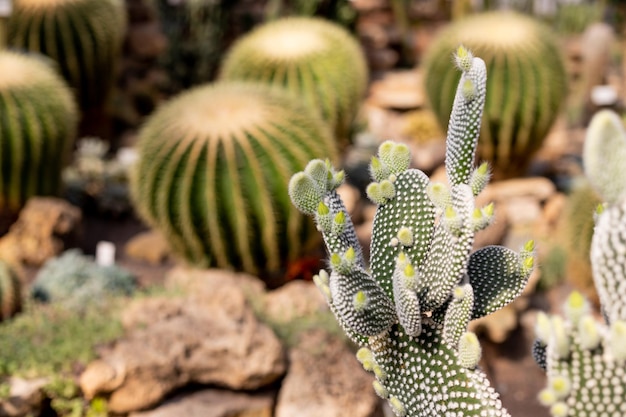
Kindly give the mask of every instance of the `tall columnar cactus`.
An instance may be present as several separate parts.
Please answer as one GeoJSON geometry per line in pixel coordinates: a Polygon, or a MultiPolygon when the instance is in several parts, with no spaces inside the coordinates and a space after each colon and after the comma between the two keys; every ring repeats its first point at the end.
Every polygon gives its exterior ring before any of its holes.
{"type": "Polygon", "coordinates": [[[366,89],[368,78],[367,66],[363,51],[355,38],[340,25],[318,18],[293,17],[281,19],[264,24],[239,40],[233,46],[224,60],[221,70],[221,78],[229,80],[255,80],[286,88],[298,95],[300,99],[315,109],[333,128],[338,141],[344,145],[348,142],[351,127],[366,89]]]}
{"type": "Polygon", "coordinates": [[[477,15],[455,22],[442,32],[429,50],[425,65],[425,88],[430,102],[442,125],[447,122],[454,97],[455,88],[459,78],[457,73],[449,68],[450,52],[457,44],[463,44],[485,60],[489,75],[486,100],[478,153],[480,158],[491,162],[497,178],[517,176],[524,173],[533,155],[539,148],[558,114],[566,93],[566,77],[560,49],[554,35],[546,27],[529,17],[509,12],[491,12],[477,15]]]}
{"type": "Polygon", "coordinates": [[[334,158],[336,151],[329,129],[318,116],[288,93],[262,84],[233,82],[226,82],[194,88],[169,101],[150,117],[140,132],[138,145],[139,161],[131,178],[131,188],[136,206],[147,221],[166,235],[175,252],[192,264],[242,270],[252,273],[263,273],[267,277],[282,270],[288,262],[303,254],[306,242],[313,236],[314,227],[289,204],[286,186],[291,175],[304,167],[311,158],[329,155],[334,158]]]}
{"type": "Polygon", "coordinates": [[[97,108],[104,104],[109,94],[115,78],[115,67],[121,48],[126,26],[126,17],[123,1],[117,0],[14,0],[13,12],[7,22],[7,35],[9,45],[15,48],[38,52],[48,56],[57,62],[61,72],[76,93],[79,104],[84,109],[97,108]]]}
{"type": "Polygon", "coordinates": [[[373,182],[366,188],[370,199],[378,205],[374,221],[369,269],[364,259],[347,212],[335,190],[343,175],[319,160],[310,161],[305,170],[292,177],[289,189],[293,203],[302,211],[313,216],[330,252],[330,273],[322,270],[314,279],[346,333],[362,347],[356,355],[366,369],[372,371],[376,377],[373,389],[388,401],[397,416],[427,417],[452,416],[508,416],[498,397],[478,366],[481,350],[476,335],[466,329],[469,321],[492,313],[510,302],[521,293],[533,268],[534,242],[528,242],[520,253],[500,246],[488,246],[471,253],[474,234],[489,225],[493,217],[493,204],[475,208],[475,198],[490,180],[487,163],[474,168],[474,156],[486,91],[486,70],[483,60],[473,57],[465,48],[459,48],[456,55],[457,66],[462,70],[447,135],[446,169],[449,185],[431,182],[423,172],[409,168],[410,155],[406,145],[384,142],[370,165],[373,182]]]}
{"type": "Polygon", "coordinates": [[[22,305],[22,285],[19,277],[13,268],[4,260],[0,260],[0,321],[7,320],[16,314],[21,311],[22,305]]]}
{"type": "Polygon", "coordinates": [[[575,417],[595,416],[620,417],[626,415],[626,302],[626,173],[622,162],[626,152],[626,134],[618,115],[609,111],[603,111],[595,115],[588,129],[583,156],[586,176],[607,202],[597,210],[597,216],[590,254],[594,280],[600,300],[605,322],[600,322],[593,317],[587,301],[578,293],[572,293],[565,304],[565,318],[540,313],[537,320],[537,340],[534,346],[534,354],[539,364],[547,371],[548,385],[540,394],[540,400],[549,407],[552,415],[556,417],[570,416],[575,417]]]}
{"type": "Polygon", "coordinates": [[[61,182],[61,170],[68,161],[75,134],[77,122],[76,104],[69,89],[64,81],[48,63],[37,57],[4,51],[0,53],[0,67],[2,71],[0,78],[0,210],[6,213],[15,213],[32,195],[48,195],[58,193],[61,182]]]}

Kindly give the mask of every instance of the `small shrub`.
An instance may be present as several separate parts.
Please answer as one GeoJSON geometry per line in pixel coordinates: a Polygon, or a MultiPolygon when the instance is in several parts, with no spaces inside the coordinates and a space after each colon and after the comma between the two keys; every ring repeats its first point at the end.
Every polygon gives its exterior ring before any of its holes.
{"type": "Polygon", "coordinates": [[[40,304],[30,302],[24,312],[10,321],[0,324],[0,377],[12,375],[30,378],[65,374],[69,374],[76,364],[86,364],[95,358],[95,346],[114,340],[123,334],[123,329],[118,317],[120,302],[104,304],[91,304],[81,311],[67,309],[58,304],[40,304]]]}

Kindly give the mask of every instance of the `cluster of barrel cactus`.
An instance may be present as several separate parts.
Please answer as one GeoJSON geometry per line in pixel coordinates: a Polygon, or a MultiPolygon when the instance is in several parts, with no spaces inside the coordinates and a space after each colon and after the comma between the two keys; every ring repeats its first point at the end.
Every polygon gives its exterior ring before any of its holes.
{"type": "Polygon", "coordinates": [[[257,274],[266,279],[281,272],[304,252],[306,243],[315,235],[313,225],[291,205],[287,196],[287,184],[291,175],[302,169],[310,159],[327,155],[336,158],[336,147],[328,126],[311,110],[286,91],[258,83],[222,82],[193,88],[166,103],[150,117],[140,132],[137,148],[139,159],[131,175],[131,189],[136,208],[147,222],[164,233],[175,252],[190,264],[235,269],[257,274]]]}
{"type": "Polygon", "coordinates": [[[590,255],[593,275],[604,317],[604,323],[594,318],[587,300],[578,292],[571,293],[564,307],[565,317],[540,313],[537,319],[537,337],[533,352],[537,361],[547,372],[548,385],[539,395],[540,402],[550,407],[551,415],[555,417],[575,416],[579,417],[596,416],[618,417],[626,414],[626,403],[624,396],[626,389],[626,215],[626,172],[622,161],[626,154],[626,133],[618,115],[605,109],[595,115],[588,129],[583,156],[586,176],[606,202],[596,210],[596,224],[592,240],[590,255]]]}
{"type": "Polygon", "coordinates": [[[50,57],[57,63],[60,71],[77,95],[78,102],[82,109],[96,108],[104,104],[110,93],[116,74],[116,64],[121,48],[126,26],[126,16],[123,2],[119,0],[14,0],[13,11],[7,23],[7,33],[8,43],[11,47],[40,53],[50,57]]]}
{"type": "Polygon", "coordinates": [[[511,12],[500,11],[479,14],[454,22],[441,34],[429,49],[425,64],[425,90],[433,110],[443,126],[447,123],[459,75],[449,67],[449,51],[459,44],[463,44],[485,60],[489,75],[486,100],[478,153],[480,158],[491,162],[495,178],[513,177],[524,174],[533,155],[540,147],[557,116],[566,93],[566,76],[561,50],[554,34],[545,26],[531,17],[511,12]]]}
{"type": "Polygon", "coordinates": [[[333,127],[337,140],[344,145],[348,143],[352,125],[367,86],[368,78],[367,64],[361,47],[356,39],[346,30],[337,24],[320,18],[304,17],[292,17],[281,19],[264,24],[238,40],[228,53],[222,65],[220,77],[226,80],[244,80],[257,81],[284,88],[294,93],[304,102],[320,114],[333,127]]]}
{"type": "Polygon", "coordinates": [[[368,197],[378,206],[374,220],[369,267],[363,256],[352,223],[336,189],[343,179],[342,171],[336,172],[328,162],[312,160],[303,171],[293,176],[288,187],[292,201],[301,211],[314,217],[330,254],[330,272],[323,270],[313,278],[345,332],[361,347],[356,356],[365,368],[375,374],[374,390],[389,403],[397,416],[427,417],[444,416],[508,416],[498,396],[478,366],[481,355],[481,348],[476,335],[468,330],[469,321],[497,311],[518,296],[525,286],[534,265],[534,243],[530,241],[518,252],[499,246],[490,246],[471,252],[475,233],[489,225],[494,215],[494,206],[475,207],[475,198],[489,181],[489,167],[485,163],[475,168],[474,161],[486,91],[486,70],[484,62],[460,46],[454,58],[462,73],[457,90],[447,135],[446,168],[448,184],[431,182],[423,172],[409,168],[410,156],[407,146],[388,141],[382,144],[370,167],[373,181],[367,188],[368,197]]]}
{"type": "Polygon", "coordinates": [[[3,50],[0,54],[0,67],[2,71],[0,78],[0,211],[16,213],[30,196],[37,195],[52,195],[60,192],[62,167],[68,162],[76,131],[78,118],[76,104],[70,90],[65,82],[56,72],[50,63],[41,58],[3,50]]]}

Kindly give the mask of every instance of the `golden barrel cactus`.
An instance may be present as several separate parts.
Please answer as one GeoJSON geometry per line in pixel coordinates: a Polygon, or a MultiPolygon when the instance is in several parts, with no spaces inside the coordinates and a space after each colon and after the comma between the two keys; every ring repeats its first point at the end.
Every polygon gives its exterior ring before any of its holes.
{"type": "Polygon", "coordinates": [[[294,93],[304,102],[318,111],[334,130],[337,140],[344,145],[348,143],[353,123],[368,83],[368,71],[364,53],[357,40],[344,28],[334,23],[320,18],[302,17],[290,17],[281,19],[264,24],[241,38],[235,43],[227,55],[221,68],[220,77],[226,80],[253,80],[285,88],[294,93]]]}
{"type": "Polygon", "coordinates": [[[80,105],[82,109],[98,108],[106,102],[114,82],[115,70],[126,29],[126,12],[122,0],[14,0],[12,14],[8,20],[7,27],[8,43],[10,47],[43,53],[56,61],[62,74],[76,93],[80,105]]]}
{"type": "Polygon", "coordinates": [[[533,155],[539,149],[558,114],[566,94],[566,77],[563,58],[556,38],[549,28],[533,18],[518,13],[498,11],[479,14],[454,22],[441,33],[429,49],[425,61],[425,89],[432,107],[442,126],[446,126],[451,111],[457,84],[461,75],[450,66],[451,52],[462,44],[487,63],[487,94],[480,135],[478,157],[492,162],[495,178],[513,177],[524,174],[533,155]]]}
{"type": "Polygon", "coordinates": [[[305,244],[314,235],[314,226],[290,204],[287,189],[290,176],[303,168],[312,156],[337,155],[329,128],[317,115],[287,92],[257,83],[226,82],[200,86],[187,91],[172,99],[151,115],[140,132],[138,145],[139,161],[131,179],[131,188],[135,206],[146,221],[165,235],[175,253],[190,264],[233,269],[275,278],[293,261],[303,254],[305,244]]]}
{"type": "Polygon", "coordinates": [[[73,96],[65,81],[61,78],[45,58],[5,51],[0,53],[0,67],[3,71],[0,75],[0,211],[4,213],[15,213],[21,208],[28,198],[34,195],[54,195],[60,191],[62,169],[69,159],[77,127],[77,109],[73,96]]]}

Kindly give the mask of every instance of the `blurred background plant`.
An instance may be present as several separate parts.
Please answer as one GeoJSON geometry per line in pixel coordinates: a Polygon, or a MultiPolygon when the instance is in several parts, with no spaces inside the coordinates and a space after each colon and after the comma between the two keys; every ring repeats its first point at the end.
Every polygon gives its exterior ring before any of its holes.
{"type": "Polygon", "coordinates": [[[77,249],[70,249],[58,257],[48,260],[38,272],[32,285],[31,293],[33,298],[42,302],[61,303],[69,308],[81,310],[90,305],[102,303],[107,303],[109,298],[115,296],[131,296],[137,287],[136,278],[129,272],[115,265],[106,266],[97,264],[92,258],[83,254],[77,249]]]}
{"type": "Polygon", "coordinates": [[[129,172],[136,159],[136,152],[130,148],[120,148],[114,157],[110,157],[109,150],[110,146],[109,142],[96,137],[86,137],[79,140],[74,154],[72,163],[63,171],[63,178],[65,197],[69,202],[81,208],[84,213],[95,213],[117,217],[130,213],[133,209],[128,188],[128,180],[129,172]]]}

